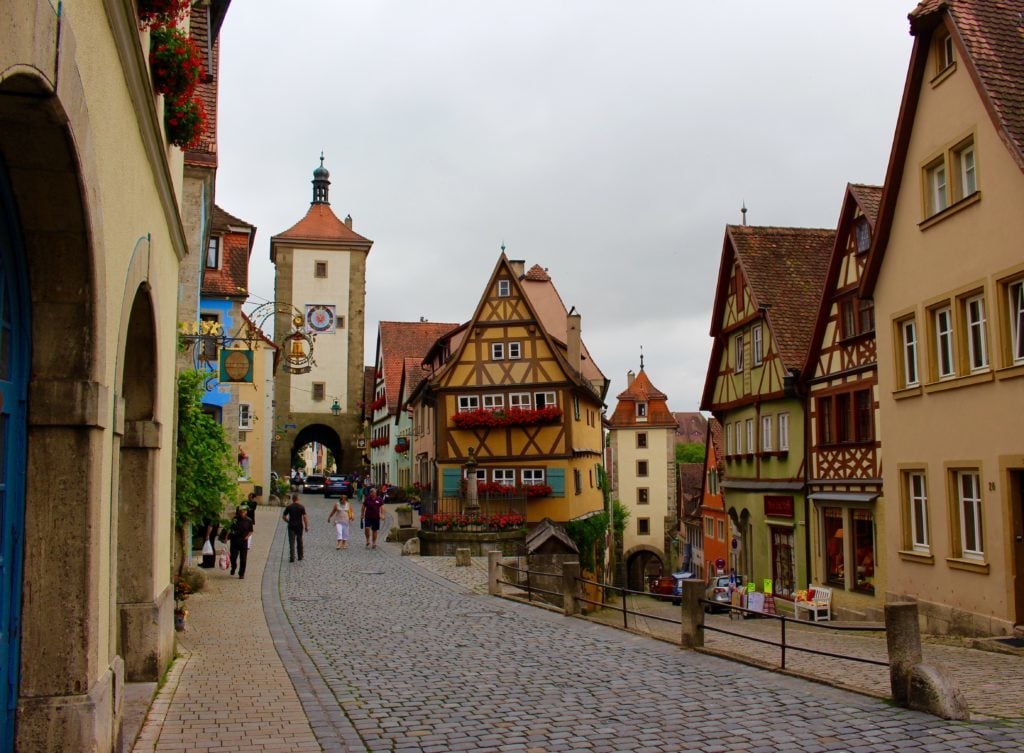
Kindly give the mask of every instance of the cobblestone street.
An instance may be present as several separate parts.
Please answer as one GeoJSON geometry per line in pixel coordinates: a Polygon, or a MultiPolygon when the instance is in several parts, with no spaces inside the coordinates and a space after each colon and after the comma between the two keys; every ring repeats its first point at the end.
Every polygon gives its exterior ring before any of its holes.
{"type": "Polygon", "coordinates": [[[325,750],[554,752],[559,751],[912,751],[916,752],[1021,750],[1024,746],[1024,727],[1018,722],[951,723],[893,707],[879,700],[678,648],[671,644],[479,593],[480,563],[459,574],[461,585],[442,577],[439,565],[399,556],[397,544],[365,549],[357,526],[349,550],[335,551],[332,528],[325,523],[328,506],[316,498],[306,498],[311,524],[305,561],[289,565],[284,554],[284,534],[280,527],[271,549],[264,581],[264,604],[272,634],[316,734],[325,750]],[[281,603],[273,604],[278,578],[281,603]]]}

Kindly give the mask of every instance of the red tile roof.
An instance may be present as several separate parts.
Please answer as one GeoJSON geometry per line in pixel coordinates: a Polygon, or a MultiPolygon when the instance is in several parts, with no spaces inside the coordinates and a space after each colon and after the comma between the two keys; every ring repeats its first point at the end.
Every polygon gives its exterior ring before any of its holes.
{"type": "Polygon", "coordinates": [[[754,304],[759,307],[767,307],[766,319],[784,365],[788,368],[802,368],[807,354],[835,237],[835,231],[830,229],[739,226],[727,226],[727,234],[750,287],[754,304]]]}
{"type": "Polygon", "coordinates": [[[422,360],[431,347],[439,338],[460,325],[452,323],[426,322],[397,322],[381,321],[379,325],[378,348],[383,360],[383,371],[382,375],[389,414],[394,415],[398,408],[400,383],[404,364],[410,358],[422,360]]]}
{"type": "Polygon", "coordinates": [[[365,366],[363,375],[362,402],[363,418],[367,419],[372,417],[368,407],[374,400],[376,381],[376,366],[365,366]]]}
{"type": "Polygon", "coordinates": [[[882,194],[882,186],[862,184],[848,184],[848,189],[857,202],[869,223],[873,227],[877,219],[878,211],[882,194]]]}
{"type": "Polygon", "coordinates": [[[204,77],[196,87],[193,97],[202,103],[206,114],[206,120],[204,132],[197,146],[184,152],[185,164],[216,168],[217,164],[217,122],[218,118],[217,95],[219,64],[219,39],[215,39],[208,60],[206,52],[208,48],[210,5],[197,4],[192,10],[189,25],[189,35],[199,48],[203,62],[204,77]]]}
{"type": "Polygon", "coordinates": [[[724,466],[724,456],[722,451],[723,443],[723,434],[722,425],[716,418],[710,418],[708,422],[711,446],[713,447],[716,460],[716,466],[720,472],[724,466]]]}
{"type": "Polygon", "coordinates": [[[254,225],[230,215],[215,204],[211,222],[211,236],[220,237],[220,265],[218,269],[203,268],[201,295],[217,297],[248,297],[248,267],[256,230],[254,225]]]}
{"type": "Polygon", "coordinates": [[[650,427],[654,428],[677,427],[676,421],[667,406],[667,396],[652,384],[644,369],[642,367],[629,386],[617,396],[618,402],[609,422],[612,427],[650,427]],[[647,403],[647,421],[639,422],[636,415],[636,405],[639,401],[647,403]]]}
{"type": "Polygon", "coordinates": [[[676,439],[677,443],[705,443],[708,420],[701,412],[673,412],[673,416],[677,423],[676,439]]]}
{"type": "Polygon", "coordinates": [[[372,242],[355,232],[334,214],[329,205],[320,203],[313,203],[310,207],[305,216],[298,222],[290,228],[272,237],[272,244],[279,241],[348,241],[366,245],[367,251],[372,242]]]}
{"type": "Polygon", "coordinates": [[[526,273],[523,277],[523,279],[540,282],[550,282],[551,278],[548,274],[546,269],[542,268],[539,264],[534,264],[526,273]]]}
{"type": "Polygon", "coordinates": [[[967,53],[966,63],[973,67],[997,129],[1004,135],[1019,166],[1024,170],[1024,23],[1021,19],[1024,5],[1020,0],[925,0],[910,13],[912,35],[927,34],[947,13],[967,53]]]}

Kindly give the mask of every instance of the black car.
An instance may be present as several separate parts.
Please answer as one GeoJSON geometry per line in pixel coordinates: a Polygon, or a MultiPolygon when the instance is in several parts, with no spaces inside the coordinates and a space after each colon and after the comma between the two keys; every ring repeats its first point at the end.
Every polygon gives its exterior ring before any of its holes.
{"type": "Polygon", "coordinates": [[[322,475],[308,475],[305,479],[303,485],[303,492],[308,493],[314,493],[323,491],[325,479],[322,475]]]}
{"type": "Polygon", "coordinates": [[[344,476],[330,476],[323,482],[323,494],[325,498],[336,496],[343,496],[351,497],[354,491],[352,482],[344,476]]]}

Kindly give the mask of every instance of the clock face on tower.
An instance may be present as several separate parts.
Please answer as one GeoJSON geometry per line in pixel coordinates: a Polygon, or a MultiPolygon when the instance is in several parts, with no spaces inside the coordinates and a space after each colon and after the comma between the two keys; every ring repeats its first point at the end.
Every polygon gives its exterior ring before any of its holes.
{"type": "Polygon", "coordinates": [[[308,329],[311,333],[322,334],[329,334],[335,332],[336,326],[335,305],[311,304],[306,304],[306,320],[308,329]]]}

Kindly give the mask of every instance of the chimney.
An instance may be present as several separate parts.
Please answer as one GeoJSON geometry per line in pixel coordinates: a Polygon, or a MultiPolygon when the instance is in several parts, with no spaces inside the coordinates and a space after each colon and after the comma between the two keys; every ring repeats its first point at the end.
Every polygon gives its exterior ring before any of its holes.
{"type": "Polygon", "coordinates": [[[353,223],[352,217],[351,214],[346,215],[346,216],[344,220],[344,224],[350,229],[352,229],[353,223]]]}
{"type": "Polygon", "coordinates": [[[525,272],[525,260],[509,260],[509,265],[515,275],[516,275],[517,279],[522,279],[525,272]]]}
{"type": "Polygon", "coordinates": [[[581,373],[582,354],[581,333],[581,315],[575,312],[574,306],[567,317],[567,333],[566,338],[568,363],[577,373],[581,373]]]}
{"type": "Polygon", "coordinates": [[[627,389],[633,386],[635,378],[635,374],[632,370],[628,370],[626,378],[627,378],[627,389]]]}

